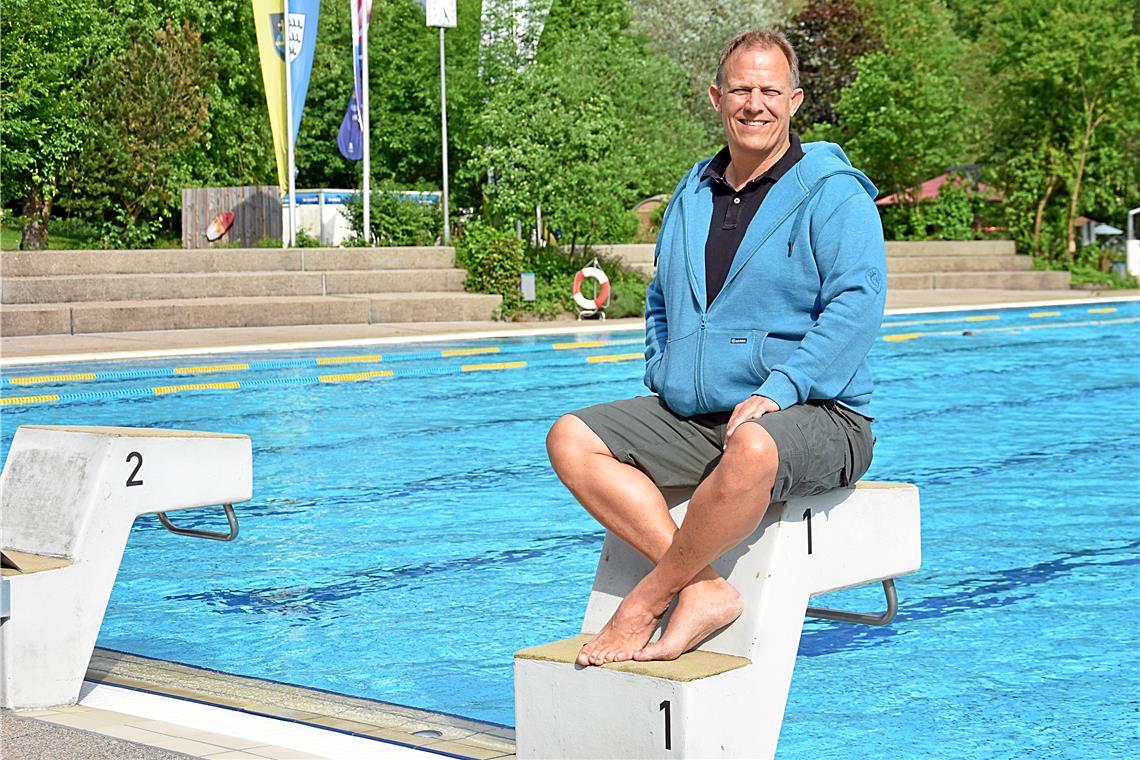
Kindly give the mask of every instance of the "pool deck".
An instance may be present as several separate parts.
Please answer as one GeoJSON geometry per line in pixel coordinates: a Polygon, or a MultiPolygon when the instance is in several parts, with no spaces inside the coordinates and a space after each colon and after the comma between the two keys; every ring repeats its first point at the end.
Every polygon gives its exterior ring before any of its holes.
{"type": "MultiPolygon", "coordinates": [[[[0,338],[0,365],[222,353],[240,353],[260,351],[358,345],[375,345],[593,331],[639,329],[643,323],[638,317],[603,321],[490,322],[404,323],[233,328],[9,337],[0,338]]],[[[1133,300],[1140,297],[1139,290],[1101,290],[1028,291],[1022,290],[894,290],[888,294],[887,313],[917,312],[1107,301],[1133,300]]]]}
{"type": "Polygon", "coordinates": [[[95,649],[76,705],[17,711],[0,711],[5,756],[51,760],[136,757],[158,760],[189,756],[220,760],[234,758],[350,758],[364,760],[412,760],[433,755],[481,760],[514,760],[514,729],[461,717],[281,683],[234,675],[102,649],[95,649]]]}
{"type": "MultiPolygon", "coordinates": [[[[0,711],[0,728],[6,756],[58,760],[129,757],[144,760],[166,760],[179,757],[240,758],[403,758],[437,756],[513,759],[513,730],[465,719],[285,685],[263,682],[97,650],[78,704],[41,710],[0,711]]],[[[19,364],[419,342],[642,328],[640,318],[598,322],[483,322],[248,328],[0,338],[0,364],[19,364]]],[[[1007,290],[897,290],[888,295],[888,314],[1138,300],[1138,290],[1011,291],[1007,290]]]]}

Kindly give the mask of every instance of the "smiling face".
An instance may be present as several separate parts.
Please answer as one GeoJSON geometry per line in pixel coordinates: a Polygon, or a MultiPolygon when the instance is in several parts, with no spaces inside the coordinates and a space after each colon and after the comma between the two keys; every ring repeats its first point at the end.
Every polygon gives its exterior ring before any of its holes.
{"type": "Polygon", "coordinates": [[[722,84],[709,87],[709,96],[714,109],[720,114],[733,164],[759,165],[761,172],[776,161],[789,144],[790,119],[803,100],[803,91],[793,86],[790,66],[783,53],[776,47],[754,48],[737,49],[725,62],[722,84]]]}

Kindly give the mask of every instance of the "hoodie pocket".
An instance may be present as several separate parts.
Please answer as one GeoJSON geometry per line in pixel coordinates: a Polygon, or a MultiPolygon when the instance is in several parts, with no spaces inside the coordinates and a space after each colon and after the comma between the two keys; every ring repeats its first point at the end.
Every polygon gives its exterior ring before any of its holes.
{"type": "Polygon", "coordinates": [[[800,344],[803,338],[783,338],[757,331],[758,338],[751,354],[751,362],[754,370],[764,381],[771,374],[772,368],[787,360],[800,344]]]}
{"type": "Polygon", "coordinates": [[[665,354],[664,348],[657,354],[647,363],[643,381],[645,385],[651,392],[658,393],[660,389],[658,385],[658,378],[663,362],[665,354]]]}
{"type": "Polygon", "coordinates": [[[696,413],[697,407],[695,379],[696,357],[698,342],[698,331],[694,330],[686,335],[671,339],[667,343],[661,360],[651,375],[657,392],[674,412],[683,416],[696,413]]]}
{"type": "Polygon", "coordinates": [[[730,410],[743,401],[757,389],[766,376],[757,371],[752,358],[758,344],[762,342],[765,335],[764,331],[721,329],[709,329],[707,333],[702,359],[703,394],[710,411],[723,411],[730,410]]]}

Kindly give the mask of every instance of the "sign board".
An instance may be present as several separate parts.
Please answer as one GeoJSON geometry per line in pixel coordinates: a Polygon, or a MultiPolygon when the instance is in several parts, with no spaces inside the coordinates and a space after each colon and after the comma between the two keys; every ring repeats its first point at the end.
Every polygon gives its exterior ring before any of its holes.
{"type": "Polygon", "coordinates": [[[456,0],[426,0],[425,10],[426,12],[426,22],[427,26],[437,27],[456,28],[456,0]]]}

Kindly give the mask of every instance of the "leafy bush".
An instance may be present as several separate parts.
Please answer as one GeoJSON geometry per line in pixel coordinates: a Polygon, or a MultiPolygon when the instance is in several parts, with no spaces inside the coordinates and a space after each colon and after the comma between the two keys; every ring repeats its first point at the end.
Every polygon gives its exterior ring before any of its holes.
{"type": "Polygon", "coordinates": [[[102,247],[108,249],[140,249],[152,247],[163,224],[163,218],[141,218],[135,221],[124,207],[113,210],[113,218],[100,224],[100,235],[102,247]]]}
{"type": "Polygon", "coordinates": [[[322,246],[320,239],[311,235],[303,229],[297,229],[295,237],[295,245],[299,248],[313,248],[322,246]]]}
{"type": "MultiPolygon", "coordinates": [[[[513,230],[501,231],[484,222],[476,220],[468,223],[456,246],[458,264],[468,269],[467,289],[475,292],[498,293],[504,297],[500,315],[505,319],[554,319],[567,313],[576,315],[580,310],[572,295],[572,282],[578,270],[592,262],[594,255],[586,252],[575,255],[556,247],[536,248],[524,245],[513,230]],[[519,275],[525,272],[534,273],[536,282],[536,301],[522,302],[519,275]]],[[[643,315],[647,280],[643,274],[623,266],[619,259],[606,256],[597,256],[599,265],[610,279],[611,296],[604,309],[608,317],[615,318],[643,315]]]]}
{"type": "MultiPolygon", "coordinates": [[[[541,318],[550,318],[561,313],[577,314],[581,309],[572,298],[572,282],[578,270],[590,264],[596,256],[589,251],[575,255],[563,249],[550,247],[541,249],[527,249],[527,271],[535,272],[537,285],[536,302],[522,304],[524,310],[541,318]]],[[[610,281],[611,295],[604,309],[609,318],[639,317],[644,314],[647,278],[639,272],[626,267],[619,258],[602,255],[597,255],[598,265],[607,275],[610,281]]]]}
{"type": "Polygon", "coordinates": [[[519,275],[527,270],[523,242],[511,231],[501,231],[479,220],[473,220],[466,225],[456,245],[456,261],[468,271],[465,287],[469,290],[484,293],[497,293],[503,296],[502,309],[503,316],[511,316],[518,309],[521,299],[519,275]]]}
{"type": "Polygon", "coordinates": [[[953,177],[941,187],[939,197],[914,203],[903,202],[887,208],[883,220],[885,233],[888,239],[897,240],[972,240],[984,237],[982,221],[988,210],[984,195],[971,188],[964,178],[953,177]]]}
{"type": "Polygon", "coordinates": [[[1052,271],[1069,271],[1071,275],[1071,286],[1076,287],[1092,285],[1112,289],[1132,289],[1140,287],[1140,283],[1135,276],[1125,274],[1123,279],[1112,272],[1113,264],[1122,262],[1124,258],[1121,252],[1095,244],[1079,247],[1071,262],[1064,258],[1050,260],[1043,257],[1034,257],[1034,269],[1052,271]]]}
{"type": "MultiPolygon", "coordinates": [[[[442,212],[438,205],[421,203],[401,195],[392,183],[386,182],[371,193],[370,216],[371,244],[376,246],[433,245],[440,236],[442,229],[442,212]]],[[[347,245],[365,246],[363,235],[363,203],[359,193],[344,208],[343,212],[348,220],[355,236],[347,245]]]]}
{"type": "Polygon", "coordinates": [[[80,248],[96,248],[99,244],[99,230],[96,226],[85,220],[77,218],[61,218],[50,220],[48,224],[49,236],[56,239],[67,238],[69,247],[80,248]]]}

